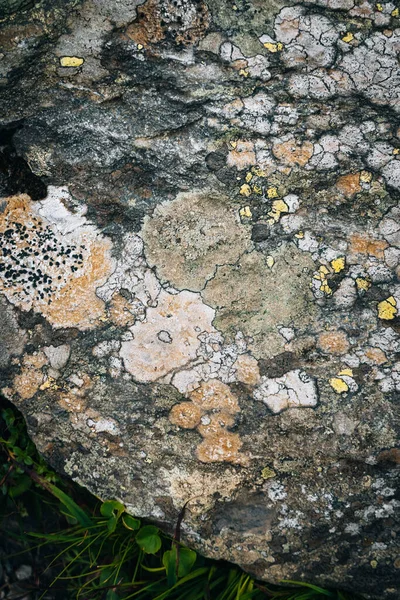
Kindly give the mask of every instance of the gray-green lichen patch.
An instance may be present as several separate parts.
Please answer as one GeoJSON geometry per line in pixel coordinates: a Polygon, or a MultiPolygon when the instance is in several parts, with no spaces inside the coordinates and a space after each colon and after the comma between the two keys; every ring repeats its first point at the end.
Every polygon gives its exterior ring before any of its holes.
{"type": "Polygon", "coordinates": [[[145,219],[142,234],[145,245],[146,255],[150,265],[154,267],[159,277],[179,289],[187,289],[199,292],[213,276],[218,265],[236,262],[241,254],[249,250],[252,246],[248,229],[240,223],[237,207],[222,193],[201,191],[180,194],[171,202],[159,205],[152,216],[145,219]]]}
{"type": "Polygon", "coordinates": [[[310,276],[314,263],[308,255],[298,251],[293,244],[283,244],[272,253],[274,263],[271,268],[263,255],[255,251],[244,254],[235,264],[218,267],[215,276],[207,284],[203,293],[204,301],[216,310],[215,326],[226,334],[232,335],[239,329],[252,339],[249,346],[256,357],[270,357],[284,350],[285,341],[278,331],[278,327],[294,326],[300,330],[315,319],[316,312],[309,286],[310,276]]]}

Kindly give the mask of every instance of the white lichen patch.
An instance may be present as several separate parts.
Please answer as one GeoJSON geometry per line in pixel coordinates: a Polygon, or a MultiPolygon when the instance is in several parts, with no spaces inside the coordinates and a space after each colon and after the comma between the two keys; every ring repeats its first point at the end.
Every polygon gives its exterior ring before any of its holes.
{"type": "Polygon", "coordinates": [[[34,204],[26,194],[5,199],[5,208],[0,217],[0,237],[2,245],[2,262],[0,266],[0,292],[4,294],[11,303],[26,311],[33,310],[42,314],[55,327],[77,327],[81,329],[94,328],[104,313],[104,303],[96,295],[96,287],[102,285],[113,269],[113,261],[110,254],[111,243],[97,232],[95,228],[87,222],[83,215],[70,212],[61,201],[69,196],[64,188],[52,188],[47,198],[34,204]]]}
{"type": "Polygon", "coordinates": [[[124,361],[125,367],[137,381],[144,382],[155,381],[183,367],[195,359],[200,345],[199,335],[204,332],[210,332],[214,331],[212,323],[215,313],[213,309],[203,303],[199,295],[195,293],[184,291],[174,295],[162,290],[158,297],[157,306],[148,308],[145,320],[134,324],[130,329],[134,339],[122,342],[120,354],[124,361]]]}
{"type": "Polygon", "coordinates": [[[255,390],[253,394],[254,399],[263,402],[273,413],[277,414],[288,408],[313,407],[317,405],[318,399],[318,394],[315,379],[300,369],[296,369],[287,373],[281,377],[273,378],[261,377],[261,383],[255,390]]]}

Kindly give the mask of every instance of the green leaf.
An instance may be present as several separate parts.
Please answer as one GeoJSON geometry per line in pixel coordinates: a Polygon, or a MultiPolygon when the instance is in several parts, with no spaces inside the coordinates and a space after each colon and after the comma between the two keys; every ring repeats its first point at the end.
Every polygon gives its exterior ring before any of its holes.
{"type": "Polygon", "coordinates": [[[22,475],[14,485],[10,486],[9,491],[9,496],[13,498],[15,498],[21,495],[31,487],[32,483],[32,481],[30,477],[26,475],[22,475]]]}
{"type": "Polygon", "coordinates": [[[105,600],[120,600],[120,597],[114,590],[110,589],[112,590],[108,590],[106,595],[105,600]]]}
{"type": "Polygon", "coordinates": [[[178,574],[179,578],[185,576],[189,574],[195,562],[197,557],[196,552],[188,548],[183,547],[179,549],[179,561],[178,574]]]}
{"type": "Polygon", "coordinates": [[[89,527],[93,525],[92,521],[85,511],[78,506],[70,497],[61,490],[54,485],[50,483],[46,483],[47,488],[64,506],[67,509],[68,513],[78,521],[78,523],[84,527],[89,527]]]}
{"type": "Polygon", "coordinates": [[[123,524],[127,529],[132,530],[136,530],[140,528],[140,520],[135,518],[128,514],[123,514],[122,519],[123,524]]]}
{"type": "Polygon", "coordinates": [[[113,500],[109,500],[102,503],[100,510],[101,514],[106,517],[117,517],[117,521],[121,515],[125,510],[125,508],[123,504],[117,501],[113,500]]]}
{"type": "Polygon", "coordinates": [[[166,570],[167,578],[167,583],[170,588],[176,583],[177,579],[177,573],[176,575],[177,567],[177,546],[173,544],[171,550],[164,552],[162,560],[164,566],[166,570]]]}
{"type": "Polygon", "coordinates": [[[322,595],[328,596],[329,597],[333,597],[333,593],[329,591],[312,584],[290,580],[282,580],[281,583],[296,585],[296,586],[303,587],[310,589],[317,592],[322,595]]]}
{"type": "Polygon", "coordinates": [[[158,534],[158,528],[152,525],[148,525],[141,528],[138,532],[136,536],[136,541],[142,551],[148,554],[156,554],[161,547],[161,539],[158,534]]]}
{"type": "Polygon", "coordinates": [[[196,552],[184,547],[179,548],[179,561],[177,565],[178,549],[175,544],[170,550],[164,552],[163,559],[163,564],[166,569],[167,575],[168,585],[171,586],[175,584],[178,578],[184,577],[189,574],[196,560],[196,552]]]}
{"type": "Polygon", "coordinates": [[[107,522],[107,528],[110,533],[113,533],[116,529],[118,522],[118,517],[115,515],[113,515],[107,522]]]}

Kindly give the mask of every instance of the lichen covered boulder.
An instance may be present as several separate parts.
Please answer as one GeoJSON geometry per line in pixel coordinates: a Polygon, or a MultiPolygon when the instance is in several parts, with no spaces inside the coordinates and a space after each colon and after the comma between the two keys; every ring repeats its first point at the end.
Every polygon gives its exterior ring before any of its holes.
{"type": "Polygon", "coordinates": [[[104,499],[117,498],[135,515],[152,519],[171,532],[184,505],[188,503],[181,531],[185,543],[211,557],[230,560],[264,581],[301,580],[365,593],[369,598],[396,599],[400,564],[397,486],[400,377],[400,10],[392,1],[374,4],[366,0],[252,1],[198,0],[66,0],[28,2],[4,0],[0,3],[1,172],[0,177],[0,391],[24,413],[35,444],[52,465],[104,499]]]}

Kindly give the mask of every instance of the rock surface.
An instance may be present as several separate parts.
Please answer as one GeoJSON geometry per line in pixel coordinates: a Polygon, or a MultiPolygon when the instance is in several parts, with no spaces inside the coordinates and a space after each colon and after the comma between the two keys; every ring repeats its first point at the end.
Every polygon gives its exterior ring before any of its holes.
{"type": "Polygon", "coordinates": [[[263,580],[297,579],[366,593],[371,598],[398,598],[400,554],[396,535],[400,502],[396,497],[400,378],[400,25],[398,4],[357,0],[309,0],[305,2],[250,0],[1,0],[0,9],[1,176],[0,357],[2,391],[26,416],[33,439],[52,464],[101,497],[120,499],[133,514],[155,520],[171,531],[185,502],[190,501],[183,525],[184,541],[209,556],[231,560],[263,580]]]}

